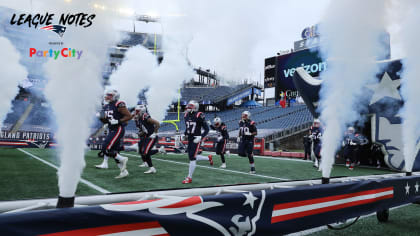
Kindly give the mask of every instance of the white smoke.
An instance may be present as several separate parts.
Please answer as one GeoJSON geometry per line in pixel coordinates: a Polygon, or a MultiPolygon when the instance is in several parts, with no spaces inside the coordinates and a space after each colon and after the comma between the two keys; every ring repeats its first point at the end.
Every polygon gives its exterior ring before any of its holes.
{"type": "MultiPolygon", "coordinates": [[[[189,48],[188,54],[191,60],[194,64],[214,69],[221,77],[231,80],[242,80],[254,74],[255,67],[253,59],[259,44],[272,29],[268,26],[271,19],[274,23],[274,14],[270,14],[272,9],[278,9],[282,7],[280,2],[272,1],[241,1],[240,3],[233,1],[213,0],[215,1],[196,1],[191,5],[185,8],[188,15],[194,17],[190,24],[185,26],[187,30],[194,30],[194,37],[189,48]]],[[[262,62],[264,58],[260,58],[262,62]]]]}
{"type": "Polygon", "coordinates": [[[164,54],[164,59],[158,68],[152,73],[152,82],[148,92],[146,94],[147,99],[151,116],[158,120],[163,120],[164,117],[169,104],[175,100],[179,95],[179,90],[181,87],[183,82],[192,79],[194,75],[192,68],[188,63],[186,54],[188,46],[192,38],[191,32],[180,29],[187,23],[186,18],[169,19],[163,18],[162,21],[162,26],[164,29],[164,33],[162,39],[162,50],[164,54]]]}
{"type": "MultiPolygon", "coordinates": [[[[163,33],[163,46],[164,59],[161,65],[151,73],[153,78],[149,81],[147,72],[134,84],[139,83],[150,86],[147,95],[149,106],[149,110],[155,118],[159,119],[163,118],[168,106],[177,96],[183,81],[193,78],[192,67],[199,67],[214,70],[221,80],[257,80],[263,68],[264,58],[271,56],[279,49],[278,42],[284,40],[285,36],[279,28],[279,22],[284,22],[291,18],[284,13],[279,14],[278,9],[292,9],[297,8],[296,1],[276,1],[272,0],[261,2],[253,0],[236,2],[217,0],[196,1],[176,0],[156,0],[152,1],[133,1],[131,5],[126,7],[136,9],[137,14],[155,14],[161,17],[161,23],[148,23],[146,29],[151,24],[157,24],[157,34],[163,33]],[[186,64],[187,60],[192,63],[191,67],[186,64]],[[267,38],[270,38],[271,42],[267,44],[267,38]]],[[[126,63],[132,66],[125,66],[126,71],[135,71],[141,68],[129,68],[138,65],[134,60],[146,60],[139,53],[136,58],[126,58],[121,67],[126,63]],[[134,61],[129,63],[129,59],[134,61]]],[[[129,89],[136,88],[139,92],[142,86],[132,86],[131,88],[120,92],[122,97],[133,96],[128,93],[137,95],[137,91],[129,89]]],[[[313,23],[313,19],[308,23],[298,23],[295,27],[296,35],[289,36],[295,38],[299,35],[301,29],[313,23]]],[[[318,9],[319,5],[325,5],[326,1],[320,1],[310,9],[318,9]]],[[[111,77],[111,86],[117,83],[117,75],[111,77]]],[[[307,5],[309,1],[298,1],[302,5],[307,5]]],[[[305,13],[311,10],[295,9],[305,13]]],[[[142,31],[139,26],[136,31],[142,31]]],[[[289,48],[291,40],[287,42],[289,48]]],[[[116,87],[126,87],[118,85],[116,87]]]]}
{"type": "Polygon", "coordinates": [[[138,95],[142,88],[149,87],[152,83],[152,72],[157,69],[157,58],[147,49],[143,45],[138,45],[127,50],[124,59],[122,63],[118,68],[115,73],[112,74],[110,78],[110,87],[114,88],[118,90],[120,94],[120,99],[128,104],[128,106],[133,106],[137,104],[138,100],[138,95]]]}
{"type": "Polygon", "coordinates": [[[190,32],[180,30],[181,26],[185,24],[185,18],[164,18],[157,24],[161,24],[164,29],[164,33],[162,36],[162,50],[164,54],[164,58],[161,64],[157,67],[157,57],[141,45],[129,49],[126,54],[123,63],[111,77],[110,83],[110,87],[117,89],[121,95],[121,99],[126,101],[130,105],[135,105],[138,99],[138,95],[142,88],[149,88],[146,94],[148,105],[148,109],[152,117],[160,121],[164,119],[168,107],[178,95],[183,82],[193,78],[194,74],[190,65],[188,65],[186,53],[188,44],[191,40],[190,32]]]}
{"type": "MultiPolygon", "coordinates": [[[[258,80],[264,66],[264,58],[273,56],[280,50],[289,49],[294,45],[290,44],[299,37],[302,29],[318,22],[321,13],[329,0],[319,0],[315,2],[308,0],[267,0],[263,2],[255,0],[234,1],[212,0],[191,1],[187,0],[156,0],[152,1],[135,1],[135,8],[137,13],[142,14],[154,13],[163,17],[168,17],[168,20],[178,20],[185,17],[184,23],[177,26],[179,32],[189,33],[192,37],[188,49],[188,58],[195,67],[213,70],[223,79],[240,81],[246,79],[258,80]],[[297,13],[306,17],[295,17],[297,13]]],[[[164,34],[168,31],[164,25],[163,29],[164,34]]]]}
{"type": "Polygon", "coordinates": [[[322,36],[321,52],[324,59],[328,59],[328,70],[322,73],[323,84],[321,90],[320,110],[321,114],[320,118],[324,125],[324,131],[322,143],[323,147],[321,151],[322,161],[321,167],[323,177],[329,177],[334,160],[336,151],[340,144],[346,126],[351,124],[359,119],[360,106],[363,102],[365,98],[361,88],[367,83],[373,81],[378,70],[374,63],[377,56],[384,52],[379,41],[380,35],[384,30],[385,1],[379,0],[366,1],[360,0],[344,0],[342,1],[331,1],[330,5],[324,17],[321,22],[319,29],[322,36]]]}
{"type": "Polygon", "coordinates": [[[405,55],[405,59],[403,61],[403,72],[401,76],[401,91],[404,101],[404,105],[401,114],[403,120],[402,133],[403,141],[404,145],[403,150],[405,162],[405,170],[411,173],[418,150],[417,144],[420,137],[420,99],[417,97],[420,90],[420,81],[419,77],[420,71],[420,61],[419,56],[420,50],[420,46],[418,42],[419,34],[416,30],[420,21],[420,17],[418,13],[420,9],[420,2],[416,1],[401,1],[404,5],[406,10],[405,13],[406,17],[403,22],[402,26],[401,39],[405,55]]]}
{"type": "Polygon", "coordinates": [[[109,12],[95,11],[93,7],[94,1],[73,2],[69,4],[64,2],[51,1],[45,6],[58,15],[65,13],[77,13],[82,12],[96,15],[91,26],[87,28],[82,27],[68,26],[63,38],[64,46],[84,51],[79,60],[72,58],[65,58],[51,59],[44,65],[48,82],[45,89],[45,94],[53,109],[58,127],[56,137],[59,145],[60,167],[58,171],[60,197],[70,197],[74,196],[81,174],[85,165],[84,157],[86,145],[86,141],[90,134],[90,125],[95,114],[96,108],[100,105],[101,97],[103,93],[102,82],[102,74],[107,58],[107,49],[117,42],[119,34],[113,28],[113,15],[109,12]]]}
{"type": "Polygon", "coordinates": [[[158,68],[153,71],[149,90],[146,94],[151,115],[158,120],[162,120],[168,107],[177,97],[183,82],[192,79],[194,75],[192,68],[196,66],[209,67],[221,75],[231,80],[242,80],[253,71],[253,54],[262,38],[264,28],[260,26],[268,21],[269,14],[262,14],[264,9],[270,9],[276,3],[271,1],[262,7],[258,1],[247,1],[241,2],[240,10],[235,10],[238,4],[217,0],[215,1],[201,1],[197,2],[185,1],[158,1],[154,4],[161,16],[161,26],[163,35],[162,44],[162,50],[164,54],[164,60],[158,68]],[[249,17],[258,8],[262,10],[258,12],[258,17],[249,17]]]}
{"type": "Polygon", "coordinates": [[[7,38],[0,36],[0,46],[2,52],[5,56],[0,57],[0,69],[1,73],[0,86],[0,131],[5,118],[11,107],[11,103],[14,98],[18,92],[18,86],[19,82],[27,78],[27,74],[26,68],[19,63],[20,57],[19,53],[7,38]]]}

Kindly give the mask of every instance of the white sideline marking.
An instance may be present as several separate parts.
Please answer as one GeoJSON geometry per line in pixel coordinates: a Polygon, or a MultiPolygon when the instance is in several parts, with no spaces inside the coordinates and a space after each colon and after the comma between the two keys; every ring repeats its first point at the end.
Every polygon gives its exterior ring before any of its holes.
{"type": "MultiPolygon", "coordinates": [[[[220,169],[220,168],[205,166],[196,164],[198,165],[195,166],[209,169],[222,171],[234,173],[247,175],[250,176],[256,176],[264,178],[279,180],[286,181],[291,179],[280,178],[271,176],[256,174],[251,174],[244,172],[226,169],[220,169]]],[[[153,158],[153,160],[159,160],[159,161],[171,163],[185,165],[189,166],[189,163],[180,162],[168,160],[157,158],[153,158]]],[[[123,154],[126,155],[138,157],[137,155],[126,153],[123,154]]]]}
{"type": "MultiPolygon", "coordinates": [[[[58,167],[53,164],[38,157],[33,154],[26,151],[20,148],[17,148],[17,150],[18,150],[43,163],[53,168],[58,170],[58,167]]],[[[106,194],[111,193],[111,192],[100,187],[82,178],[80,178],[80,182],[85,184],[90,187],[104,194],[106,194]]]]}

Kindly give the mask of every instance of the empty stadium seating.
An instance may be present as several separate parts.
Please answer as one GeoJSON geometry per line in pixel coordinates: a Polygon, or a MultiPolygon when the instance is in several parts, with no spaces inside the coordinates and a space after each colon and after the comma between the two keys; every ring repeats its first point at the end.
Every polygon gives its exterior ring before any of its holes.
{"type": "Polygon", "coordinates": [[[237,93],[246,88],[252,87],[252,85],[246,84],[241,84],[243,85],[239,85],[232,87],[227,86],[207,87],[200,87],[182,88],[181,91],[181,96],[183,101],[187,102],[190,100],[195,100],[199,102],[206,101],[217,102],[221,99],[229,95],[233,95],[233,94],[237,93]]]}
{"type": "MultiPolygon", "coordinates": [[[[28,131],[44,131],[55,127],[52,117],[53,115],[52,111],[50,107],[41,105],[42,104],[38,102],[33,104],[34,105],[28,116],[25,120],[20,129],[28,131]]],[[[26,109],[30,103],[29,101],[19,100],[14,100],[12,103],[12,110],[7,115],[3,123],[4,123],[3,129],[10,129],[19,119],[23,114],[26,109]]]]}
{"type": "MultiPolygon", "coordinates": [[[[215,117],[220,117],[227,126],[231,136],[236,136],[238,131],[238,122],[243,111],[248,110],[252,113],[251,118],[257,123],[257,127],[259,131],[258,137],[264,137],[287,130],[287,133],[296,132],[309,126],[313,118],[306,106],[307,105],[295,104],[290,107],[283,108],[276,106],[246,108],[242,107],[224,111],[216,112],[206,112],[206,119],[212,122],[215,117]]],[[[36,103],[30,114],[23,124],[21,129],[37,131],[54,128],[51,119],[52,113],[50,107],[43,106],[39,103],[36,103]]],[[[8,114],[4,123],[4,128],[9,127],[15,123],[23,113],[29,103],[28,101],[16,100],[13,103],[13,111],[8,114]]],[[[204,94],[204,99],[206,95],[214,98],[216,93],[220,96],[224,96],[231,87],[224,87],[227,89],[201,88],[203,89],[195,88],[190,91],[187,87],[183,89],[187,96],[193,97],[199,94],[204,94]]],[[[175,132],[175,127],[171,124],[162,122],[160,132],[175,132]]],[[[136,133],[137,129],[133,121],[130,121],[126,127],[127,133],[136,133]]],[[[164,120],[177,120],[177,113],[174,112],[168,112],[164,120]]],[[[178,124],[179,129],[182,133],[186,128],[181,113],[181,120],[178,124]]],[[[92,130],[96,130],[102,126],[102,122],[96,121],[92,126],[92,130]]],[[[238,87],[232,89],[238,90],[238,87]]]]}
{"type": "MultiPolygon", "coordinates": [[[[154,46],[154,35],[151,35],[143,33],[139,33],[127,32],[124,39],[120,42],[121,45],[128,46],[135,46],[140,44],[148,48],[153,48],[154,46]]],[[[157,40],[160,45],[160,36],[157,36],[157,40]]]]}
{"type": "MultiPolygon", "coordinates": [[[[295,105],[287,108],[283,108],[276,106],[249,108],[241,108],[220,112],[206,112],[206,118],[211,121],[216,117],[220,117],[227,126],[233,136],[237,136],[238,124],[242,112],[246,110],[250,111],[252,115],[252,119],[257,123],[257,127],[260,131],[258,136],[263,137],[272,133],[296,127],[305,127],[312,122],[313,118],[309,111],[305,105],[295,105]]],[[[163,123],[161,127],[160,131],[164,132],[169,131],[175,131],[175,127],[170,124],[163,123]]],[[[174,120],[178,117],[176,113],[168,113],[165,118],[165,120],[174,120]]],[[[182,131],[186,128],[182,118],[178,128],[182,131]]]]}

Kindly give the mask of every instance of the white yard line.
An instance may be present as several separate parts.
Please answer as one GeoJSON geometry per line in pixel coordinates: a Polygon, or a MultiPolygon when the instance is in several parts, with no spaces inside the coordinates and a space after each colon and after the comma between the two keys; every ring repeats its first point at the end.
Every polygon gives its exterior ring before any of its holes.
{"type": "MultiPolygon", "coordinates": [[[[39,157],[20,148],[18,148],[16,149],[35,159],[53,168],[58,170],[58,167],[55,165],[47,161],[46,161],[39,157]]],[[[80,182],[85,184],[93,189],[94,189],[104,194],[106,194],[111,193],[111,192],[96,185],[82,178],[80,178],[80,182]]]]}
{"type": "MultiPolygon", "coordinates": [[[[233,173],[241,174],[251,176],[255,176],[270,179],[271,179],[286,181],[291,179],[280,178],[271,176],[256,174],[250,174],[246,172],[236,171],[234,170],[224,169],[213,167],[205,166],[201,165],[197,165],[197,167],[205,168],[215,170],[233,173]]],[[[180,162],[169,160],[162,159],[158,158],[153,158],[153,160],[156,160],[164,162],[189,166],[189,163],[180,162]]],[[[127,153],[124,153],[124,155],[135,156],[133,157],[138,157],[138,155],[131,154],[127,153]]]]}

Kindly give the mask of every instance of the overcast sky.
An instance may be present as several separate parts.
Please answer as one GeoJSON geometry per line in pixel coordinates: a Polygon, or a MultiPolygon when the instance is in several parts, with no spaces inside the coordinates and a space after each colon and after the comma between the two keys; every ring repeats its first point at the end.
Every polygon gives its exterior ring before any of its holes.
{"type": "MultiPolygon", "coordinates": [[[[238,80],[246,78],[256,81],[261,81],[263,76],[264,58],[274,56],[279,50],[291,50],[294,42],[301,39],[301,33],[304,28],[318,23],[322,18],[331,0],[266,0],[262,1],[256,0],[243,1],[235,0],[202,0],[198,1],[190,0],[160,0],[138,1],[133,0],[121,1],[103,1],[97,0],[98,4],[103,4],[108,9],[123,9],[125,13],[148,14],[160,15],[165,21],[177,22],[177,24],[155,24],[151,23],[142,25],[138,24],[137,31],[143,30],[149,32],[178,31],[190,34],[191,39],[188,56],[193,65],[214,70],[228,80],[238,80]]],[[[25,11],[42,12],[48,1],[34,0],[24,0],[20,1],[10,0],[0,0],[0,4],[25,11]]],[[[119,27],[126,30],[132,30],[132,22],[122,20],[119,27]]],[[[402,56],[397,45],[393,45],[392,54],[393,58],[402,56]]],[[[391,34],[391,43],[395,44],[395,38],[391,34]]],[[[60,0],[71,4],[70,0],[60,0]]],[[[391,27],[391,31],[399,27],[391,27]]],[[[83,0],[71,0],[74,2],[83,0]]]]}

